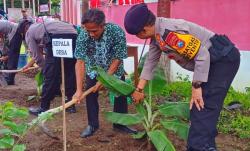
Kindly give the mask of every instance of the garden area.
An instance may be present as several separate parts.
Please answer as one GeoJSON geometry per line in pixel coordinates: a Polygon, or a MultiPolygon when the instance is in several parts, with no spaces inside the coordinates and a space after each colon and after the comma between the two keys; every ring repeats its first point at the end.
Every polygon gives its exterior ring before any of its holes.
{"type": "MultiPolygon", "coordinates": [[[[170,151],[174,150],[179,151],[185,151],[189,124],[189,103],[191,84],[188,76],[182,75],[178,75],[178,81],[170,83],[166,83],[162,68],[158,68],[156,72],[155,77],[148,85],[146,90],[147,96],[143,102],[136,105],[132,103],[129,106],[129,114],[125,115],[112,112],[112,102],[110,102],[110,95],[107,90],[102,91],[99,97],[100,121],[100,127],[96,133],[91,137],[87,138],[81,138],[80,133],[87,124],[87,116],[85,102],[76,105],[77,109],[77,113],[73,114],[66,113],[67,129],[67,150],[72,151],[109,151],[113,150],[118,151],[170,151]],[[136,129],[140,132],[135,135],[131,135],[119,132],[113,130],[112,123],[117,123],[127,125],[136,129]]],[[[47,114],[39,118],[50,118],[44,124],[49,131],[54,136],[48,136],[41,127],[35,116],[28,114],[28,107],[40,105],[39,98],[40,89],[39,76],[35,76],[37,72],[26,74],[17,74],[16,81],[16,85],[5,87],[0,87],[0,150],[26,151],[59,151],[63,150],[63,135],[62,116],[61,112],[55,115],[47,114]]],[[[225,101],[218,127],[220,133],[216,139],[219,151],[250,151],[250,90],[246,88],[246,92],[237,92],[231,87],[225,101]]],[[[99,80],[110,90],[116,95],[121,94],[126,95],[130,93],[134,90],[132,84],[118,82],[112,77],[108,77],[101,69],[97,69],[99,74],[99,80]],[[121,89],[120,85],[123,85],[123,89],[121,89]]],[[[61,105],[61,97],[59,96],[52,101],[51,108],[55,108],[61,105]]]]}

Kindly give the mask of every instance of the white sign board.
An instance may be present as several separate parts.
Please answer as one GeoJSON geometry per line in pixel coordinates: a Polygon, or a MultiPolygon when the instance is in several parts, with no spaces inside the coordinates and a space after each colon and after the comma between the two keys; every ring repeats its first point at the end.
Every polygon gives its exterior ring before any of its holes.
{"type": "Polygon", "coordinates": [[[39,10],[41,12],[48,12],[49,11],[49,7],[48,4],[41,4],[39,10]]]}
{"type": "Polygon", "coordinates": [[[53,55],[54,57],[69,58],[73,58],[73,52],[72,39],[54,39],[53,37],[52,41],[52,45],[53,55]]]}

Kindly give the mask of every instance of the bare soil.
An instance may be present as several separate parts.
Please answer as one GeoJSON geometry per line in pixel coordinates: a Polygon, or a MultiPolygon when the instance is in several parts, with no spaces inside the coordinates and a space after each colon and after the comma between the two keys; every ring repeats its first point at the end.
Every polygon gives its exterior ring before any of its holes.
{"type": "MultiPolygon", "coordinates": [[[[142,146],[147,140],[134,140],[130,135],[112,130],[112,124],[108,122],[104,119],[104,112],[112,110],[112,106],[110,104],[107,97],[107,93],[105,92],[100,95],[99,101],[100,105],[100,114],[99,118],[100,122],[100,127],[93,137],[85,138],[86,139],[80,137],[80,132],[84,129],[87,124],[87,116],[85,102],[77,105],[77,113],[71,114],[66,113],[67,123],[67,150],[70,151],[137,151],[141,150],[146,151],[147,149],[146,145],[142,146]]],[[[36,128],[28,133],[23,141],[27,146],[28,151],[63,151],[62,128],[62,115],[58,113],[53,119],[46,123],[46,125],[56,136],[60,138],[59,140],[52,139],[45,134],[38,128],[36,128]]],[[[16,78],[16,85],[4,87],[0,87],[0,103],[3,103],[11,99],[16,105],[27,107],[34,106],[39,106],[39,101],[35,101],[29,102],[27,100],[28,96],[36,94],[36,88],[35,81],[30,76],[19,74],[16,78]]],[[[219,134],[217,138],[218,151],[250,151],[250,139],[241,139],[231,135],[225,134],[219,134]]],[[[186,142],[176,137],[174,134],[170,133],[168,136],[175,146],[177,151],[185,151],[186,142]]],[[[62,98],[58,97],[52,101],[51,108],[59,106],[61,103],[61,99],[62,98]]],[[[129,112],[135,112],[132,104],[129,108],[129,112]]],[[[30,115],[29,121],[36,117],[31,115],[30,115]]],[[[141,130],[141,126],[137,126],[136,129],[141,130]]]]}

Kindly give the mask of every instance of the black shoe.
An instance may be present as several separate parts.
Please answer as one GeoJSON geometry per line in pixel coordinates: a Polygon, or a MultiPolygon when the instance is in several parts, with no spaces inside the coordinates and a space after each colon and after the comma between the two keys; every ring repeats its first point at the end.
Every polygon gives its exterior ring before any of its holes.
{"type": "Polygon", "coordinates": [[[217,149],[213,147],[209,147],[206,151],[217,151],[217,149]]]}
{"type": "Polygon", "coordinates": [[[7,84],[10,85],[15,85],[15,82],[13,81],[7,81],[7,84]]]}
{"type": "Polygon", "coordinates": [[[195,149],[191,147],[188,147],[186,151],[216,151],[218,150],[214,147],[211,147],[207,146],[202,149],[195,149]]]}
{"type": "Polygon", "coordinates": [[[137,134],[137,130],[135,130],[126,126],[118,124],[113,124],[113,128],[114,130],[118,130],[126,133],[133,134],[137,134]]]}
{"type": "Polygon", "coordinates": [[[198,150],[191,147],[187,147],[187,150],[185,151],[200,151],[202,150],[198,150]]]}
{"type": "Polygon", "coordinates": [[[30,108],[29,109],[29,113],[33,115],[37,116],[41,113],[47,111],[45,110],[40,107],[36,108],[32,107],[30,108]]]}
{"type": "Polygon", "coordinates": [[[6,82],[7,82],[8,85],[14,85],[15,84],[14,79],[10,79],[7,75],[7,77],[4,77],[6,82]]]}
{"type": "Polygon", "coordinates": [[[71,113],[76,113],[76,109],[75,106],[71,106],[67,108],[66,111],[66,112],[71,113]]]}
{"type": "Polygon", "coordinates": [[[88,125],[85,130],[81,132],[80,136],[83,138],[85,138],[91,136],[95,133],[96,130],[97,132],[98,127],[94,127],[90,125],[88,125]]]}

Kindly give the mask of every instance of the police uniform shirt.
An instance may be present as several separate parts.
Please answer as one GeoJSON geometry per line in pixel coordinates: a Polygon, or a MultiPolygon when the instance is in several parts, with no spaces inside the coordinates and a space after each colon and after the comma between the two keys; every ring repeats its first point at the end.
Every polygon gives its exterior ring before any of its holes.
{"type": "MultiPolygon", "coordinates": [[[[190,71],[194,71],[193,77],[193,81],[196,81],[207,82],[210,64],[210,55],[208,50],[211,46],[212,45],[209,39],[216,34],[207,29],[203,27],[193,23],[187,21],[182,19],[175,19],[158,17],[156,20],[155,27],[155,33],[161,36],[161,38],[166,30],[166,29],[179,33],[183,33],[192,35],[198,39],[200,40],[200,46],[198,51],[194,57],[195,58],[189,59],[188,59],[182,55],[181,55],[175,51],[170,49],[164,50],[165,54],[167,54],[169,58],[174,60],[181,66],[186,69],[190,71]]],[[[152,40],[150,46],[148,55],[145,61],[144,67],[142,72],[141,75],[141,79],[150,80],[153,78],[153,71],[156,66],[158,63],[161,55],[163,51],[161,49],[159,42],[156,40],[152,40]]]]}
{"type": "Polygon", "coordinates": [[[11,41],[11,40],[15,34],[18,26],[18,24],[14,23],[4,20],[0,20],[0,33],[2,33],[6,35],[7,35],[9,41],[11,41]]]}
{"type": "Polygon", "coordinates": [[[26,34],[26,42],[30,50],[32,58],[33,58],[40,67],[43,67],[44,65],[44,58],[42,53],[39,48],[39,44],[41,44],[44,37],[45,32],[47,31],[48,33],[55,34],[77,34],[76,30],[74,29],[73,25],[68,23],[54,20],[49,20],[51,21],[46,21],[43,23],[36,23],[31,25],[26,34]]]}

